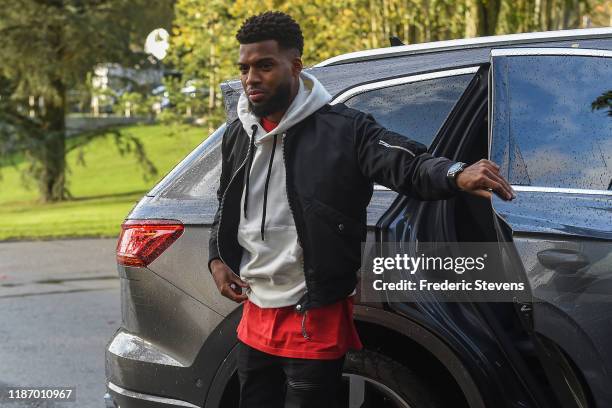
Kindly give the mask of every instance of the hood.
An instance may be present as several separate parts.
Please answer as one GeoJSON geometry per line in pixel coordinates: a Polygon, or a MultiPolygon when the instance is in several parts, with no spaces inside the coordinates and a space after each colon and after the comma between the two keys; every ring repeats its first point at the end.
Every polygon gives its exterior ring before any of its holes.
{"type": "Polygon", "coordinates": [[[296,96],[282,118],[277,127],[270,132],[266,132],[260,124],[260,119],[251,112],[249,108],[247,94],[243,91],[241,94],[237,106],[237,113],[247,134],[251,135],[253,124],[258,126],[255,143],[257,144],[264,140],[269,138],[276,134],[280,134],[307,117],[326,104],[331,101],[332,97],[319,81],[312,75],[302,71],[300,74],[299,89],[296,96]]]}
{"type": "MultiPolygon", "coordinates": [[[[259,184],[263,184],[263,210],[261,214],[261,240],[265,240],[264,235],[269,183],[274,167],[274,155],[277,148],[277,141],[280,135],[288,129],[303,120],[326,104],[331,100],[331,96],[314,76],[301,71],[299,78],[299,89],[294,99],[276,127],[268,133],[260,124],[260,119],[250,111],[246,93],[241,93],[237,108],[237,113],[247,134],[250,138],[249,153],[246,164],[243,215],[245,221],[248,217],[248,210],[250,189],[251,171],[254,161],[257,162],[254,182],[259,180],[259,184]],[[269,156],[268,164],[263,167],[261,160],[264,150],[269,156]],[[265,143],[261,149],[255,149],[256,145],[260,145],[268,139],[273,139],[271,143],[265,143]],[[265,171],[265,179],[262,178],[265,171]]],[[[283,166],[282,161],[277,161],[276,173],[285,173],[277,166],[283,166]]]]}

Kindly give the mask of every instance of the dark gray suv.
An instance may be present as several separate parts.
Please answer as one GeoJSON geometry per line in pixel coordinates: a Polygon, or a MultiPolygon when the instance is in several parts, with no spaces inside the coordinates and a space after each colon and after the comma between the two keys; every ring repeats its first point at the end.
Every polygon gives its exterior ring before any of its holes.
{"type": "MultiPolygon", "coordinates": [[[[490,202],[464,193],[445,201],[422,202],[377,185],[368,211],[368,237],[364,251],[375,251],[375,242],[498,242],[507,278],[525,282],[533,300],[495,303],[467,299],[463,302],[356,302],[354,318],[365,350],[349,353],[345,365],[342,407],[612,407],[612,161],[612,29],[590,29],[491,37],[384,48],[337,56],[309,69],[334,96],[333,100],[370,113],[383,125],[427,145],[431,153],[471,164],[486,157],[497,162],[519,196],[510,203],[494,197],[490,202]]],[[[116,251],[121,285],[122,323],[106,348],[107,407],[236,407],[239,395],[236,367],[236,328],[242,308],[220,295],[207,269],[209,228],[217,207],[222,125],[142,198],[126,218],[116,251]]],[[[228,121],[233,119],[241,86],[237,80],[222,84],[228,121]]]]}

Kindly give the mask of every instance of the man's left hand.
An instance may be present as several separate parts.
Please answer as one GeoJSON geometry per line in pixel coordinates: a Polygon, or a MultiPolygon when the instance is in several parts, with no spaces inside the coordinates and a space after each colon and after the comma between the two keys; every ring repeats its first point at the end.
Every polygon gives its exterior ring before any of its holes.
{"type": "Polygon", "coordinates": [[[499,166],[489,160],[483,159],[467,167],[456,176],[456,182],[458,187],[462,190],[472,194],[491,199],[493,191],[501,198],[507,200],[511,200],[516,197],[514,192],[510,185],[499,173],[499,166]]]}

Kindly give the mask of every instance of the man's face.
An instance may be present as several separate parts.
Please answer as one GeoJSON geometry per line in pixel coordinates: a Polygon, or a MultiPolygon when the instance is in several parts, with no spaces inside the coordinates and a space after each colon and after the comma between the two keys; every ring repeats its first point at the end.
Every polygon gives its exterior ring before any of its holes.
{"type": "Polygon", "coordinates": [[[260,42],[240,45],[238,65],[241,75],[241,82],[248,99],[251,110],[257,117],[265,117],[278,112],[284,112],[290,104],[297,90],[299,74],[302,67],[301,61],[297,52],[293,50],[286,50],[280,49],[276,40],[267,40],[260,42]]]}

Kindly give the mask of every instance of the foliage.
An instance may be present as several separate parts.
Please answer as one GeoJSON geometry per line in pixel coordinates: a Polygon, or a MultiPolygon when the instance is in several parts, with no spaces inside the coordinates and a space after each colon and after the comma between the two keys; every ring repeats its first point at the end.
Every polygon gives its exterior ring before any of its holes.
{"type": "Polygon", "coordinates": [[[610,90],[605,92],[601,95],[597,97],[595,101],[592,102],[592,110],[598,110],[607,109],[607,115],[612,117],[612,90],[610,90]]]}
{"type": "MultiPolygon", "coordinates": [[[[309,66],[338,54],[372,48],[389,46],[389,37],[396,36],[406,44],[477,36],[581,27],[593,12],[611,14],[612,7],[604,0],[345,0],[331,2],[324,0],[237,0],[230,2],[215,0],[177,0],[170,48],[169,60],[188,77],[206,79],[212,92],[208,104],[210,110],[221,107],[221,98],[218,92],[221,81],[236,77],[238,73],[235,65],[238,55],[238,45],[234,35],[244,19],[251,15],[268,10],[278,10],[291,14],[301,26],[305,37],[304,64],[309,66]]],[[[609,25],[609,20],[595,18],[591,21],[603,21],[609,25]]]]}
{"type": "MultiPolygon", "coordinates": [[[[203,122],[211,129],[223,121],[222,96],[219,91],[220,82],[237,76],[238,45],[234,36],[245,17],[267,10],[281,10],[293,16],[303,28],[305,40],[304,63],[308,66],[341,53],[388,46],[391,35],[408,44],[475,36],[581,27],[592,24],[609,25],[612,8],[608,0],[340,0],[333,2],[321,0],[162,0],[151,2],[144,0],[0,0],[0,153],[6,157],[17,151],[28,164],[22,167],[24,180],[36,181],[42,201],[55,201],[70,198],[65,172],[69,170],[65,157],[70,148],[66,140],[65,119],[68,102],[82,105],[87,98],[97,92],[89,86],[92,70],[97,64],[117,62],[125,66],[138,66],[144,57],[142,52],[145,36],[152,28],[172,26],[169,53],[163,64],[181,79],[169,79],[164,82],[170,103],[157,116],[165,123],[203,122]],[[198,92],[185,92],[184,86],[196,80],[198,92]]],[[[101,95],[117,104],[118,112],[131,115],[153,114],[152,107],[161,105],[162,97],[138,94],[133,91],[119,95],[101,95]]],[[[147,163],[146,154],[134,140],[117,132],[117,144],[128,143],[139,161],[147,163]]],[[[92,132],[87,137],[92,141],[99,133],[92,132]]],[[[145,166],[146,172],[155,166],[145,166]]]]}
{"type": "Polygon", "coordinates": [[[0,106],[0,144],[4,153],[18,149],[24,151],[29,164],[24,170],[26,175],[37,181],[42,201],[56,201],[71,197],[65,183],[65,165],[66,143],[65,120],[68,90],[80,87],[97,63],[120,62],[128,64],[138,59],[146,33],[159,25],[168,24],[172,14],[172,0],[158,1],[153,3],[143,0],[98,0],[85,2],[81,0],[0,0],[0,80],[2,100],[0,106]]]}
{"type": "Polygon", "coordinates": [[[118,100],[118,104],[121,111],[126,117],[137,116],[150,116],[152,112],[149,103],[145,97],[142,93],[134,92],[126,92],[119,96],[118,100]]]}

